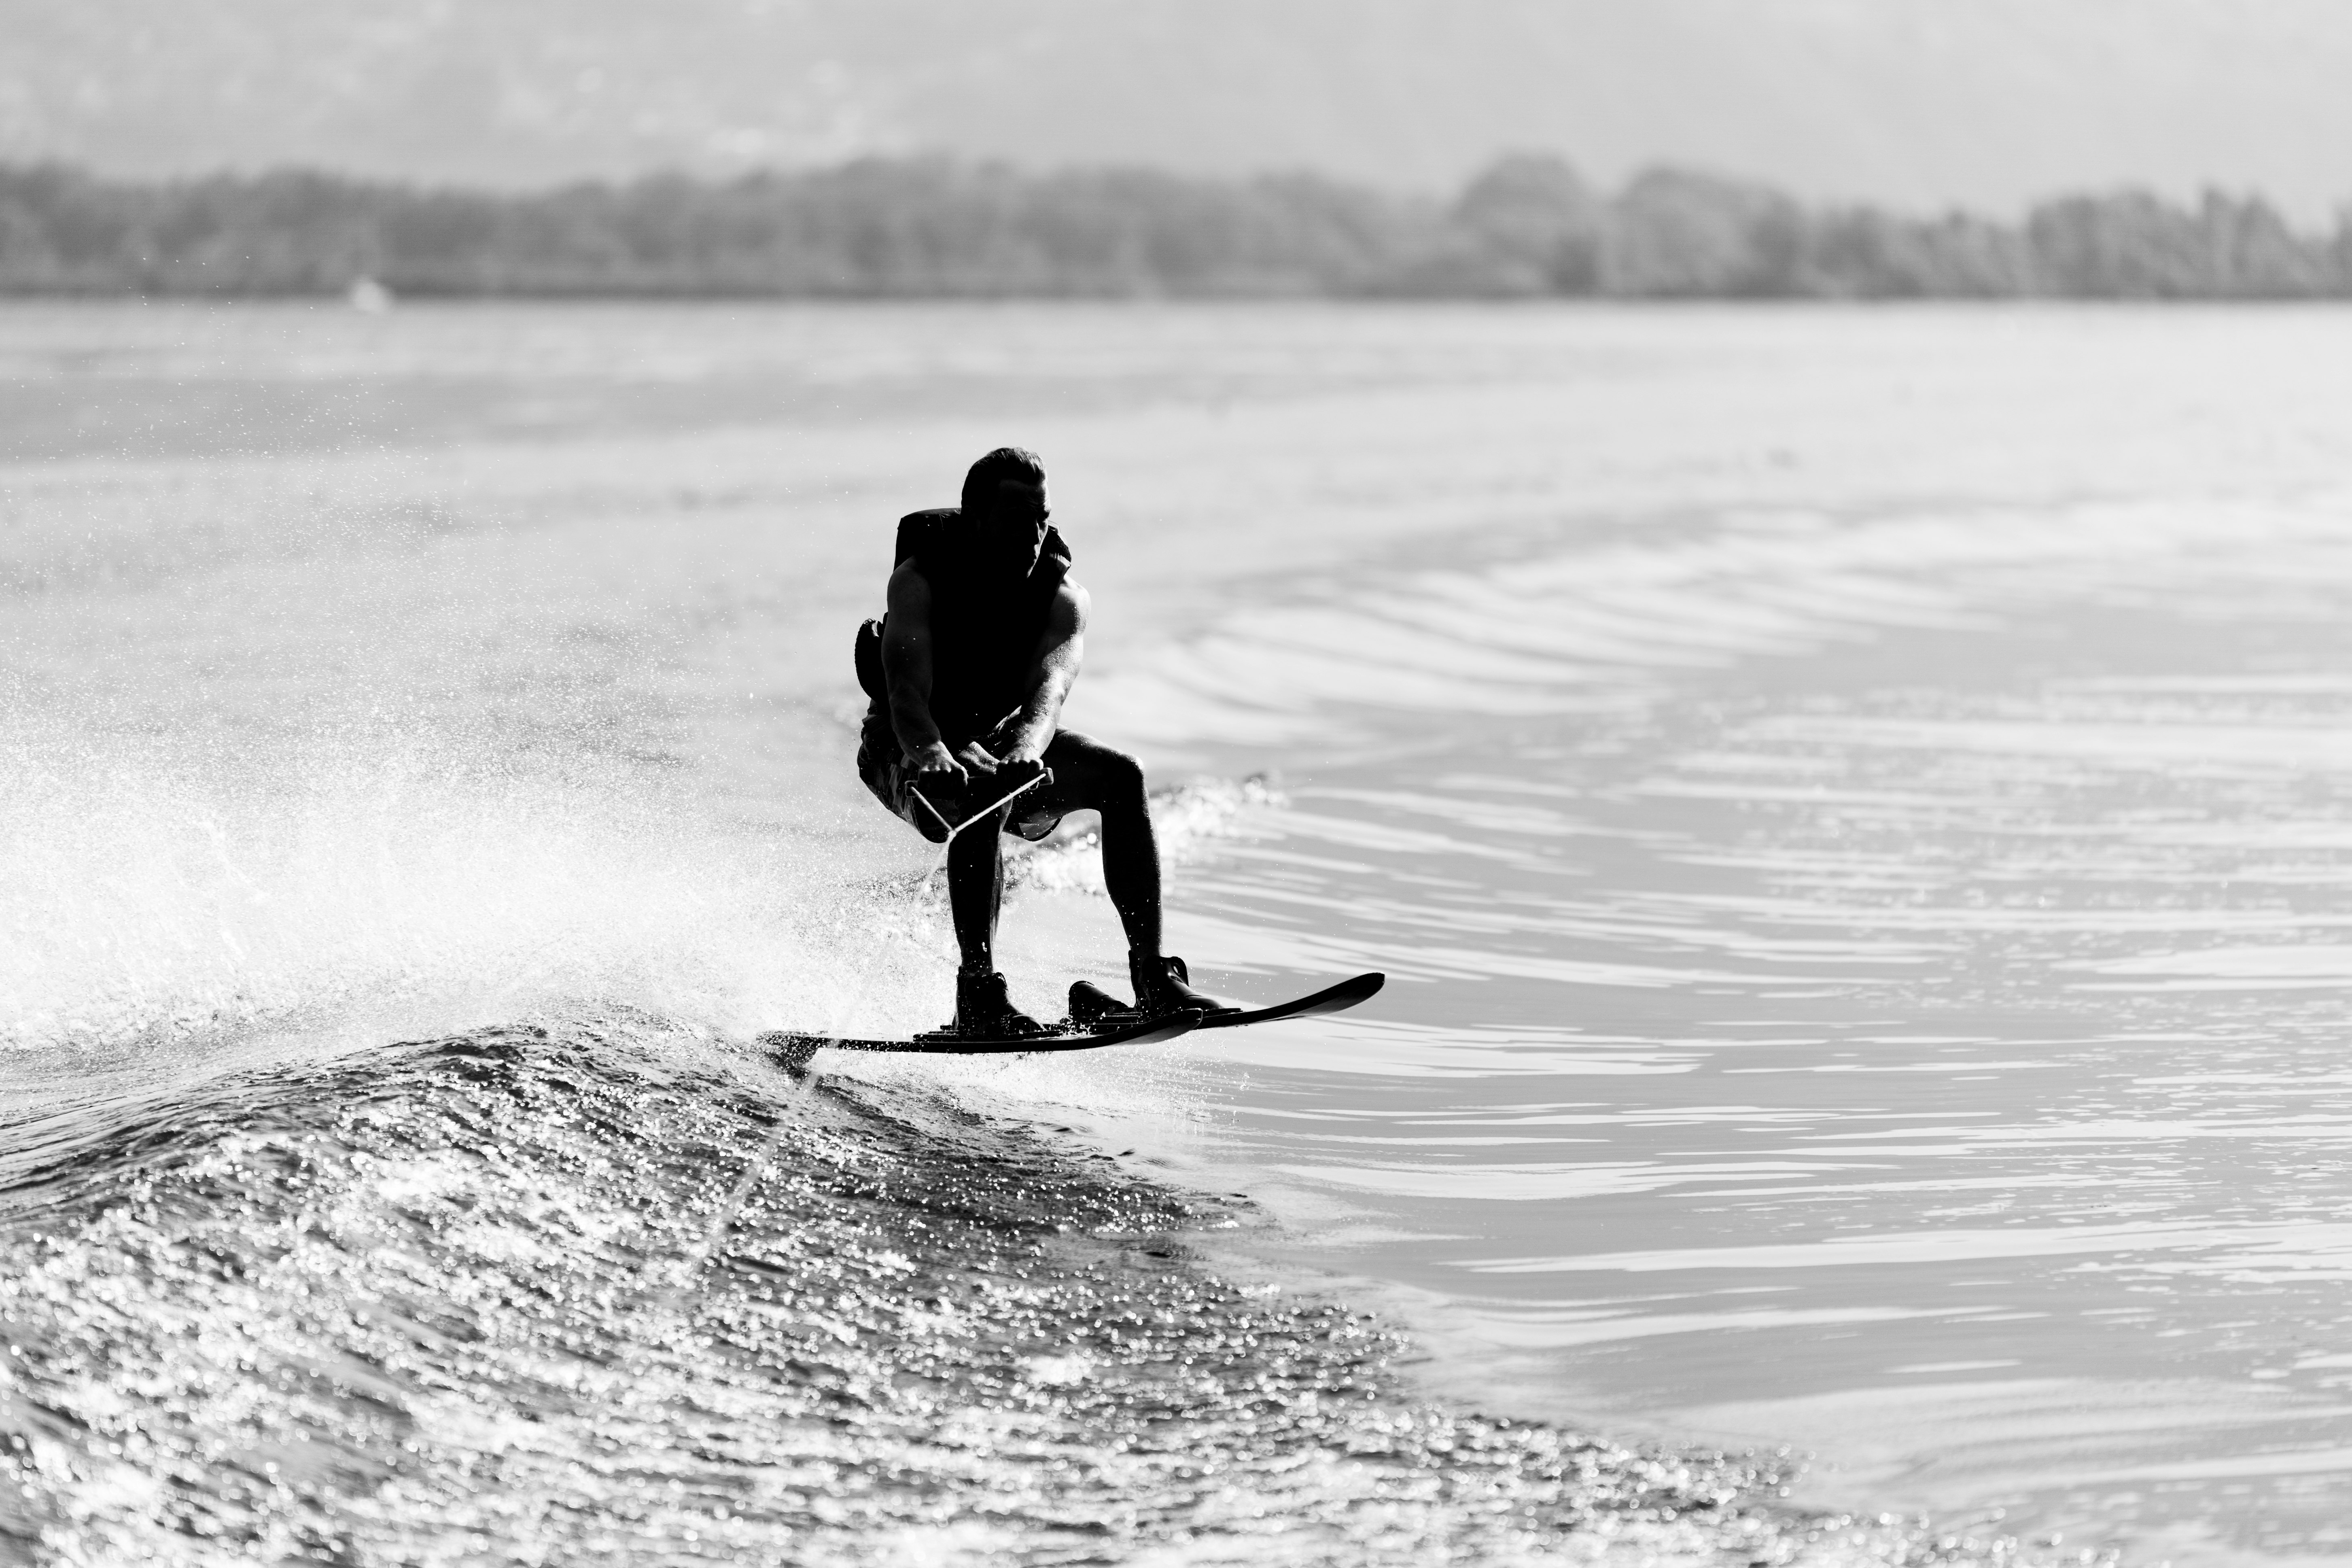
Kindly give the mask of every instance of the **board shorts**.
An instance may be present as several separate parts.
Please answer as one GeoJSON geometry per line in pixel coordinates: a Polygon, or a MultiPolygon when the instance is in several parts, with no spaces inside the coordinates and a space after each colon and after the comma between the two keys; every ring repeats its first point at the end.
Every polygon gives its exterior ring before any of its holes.
{"type": "MultiPolygon", "coordinates": [[[[870,714],[862,728],[857,758],[858,775],[872,794],[891,812],[913,826],[930,843],[943,842],[948,833],[942,824],[910,794],[915,776],[885,715],[870,714]]],[[[1054,785],[1048,784],[1016,800],[1003,830],[1034,843],[1051,835],[1070,808],[1051,799],[1054,785]]]]}

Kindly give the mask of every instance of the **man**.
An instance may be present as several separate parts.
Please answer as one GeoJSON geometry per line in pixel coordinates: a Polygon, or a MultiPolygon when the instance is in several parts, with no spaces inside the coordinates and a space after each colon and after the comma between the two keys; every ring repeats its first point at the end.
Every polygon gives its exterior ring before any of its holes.
{"type": "Polygon", "coordinates": [[[859,775],[883,804],[937,843],[963,815],[1043,774],[1045,780],[954,836],[947,857],[950,915],[961,952],[955,1029],[996,1038],[1043,1032],[1043,1026],[1013,1007],[992,952],[1003,890],[1000,833],[1041,839],[1071,810],[1099,811],[1106,886],[1125,930],[1138,1007],[1149,1015],[1221,1005],[1186,984],[1181,961],[1160,953],[1160,868],[1140,765],[1131,757],[1057,724],[1081,661],[1089,595],[1068,576],[1072,555],[1050,521],[1045,473],[1034,453],[1005,447],[983,455],[966,474],[960,508],[918,511],[902,519],[885,622],[868,623],[858,646],[860,679],[873,700],[864,723],[858,757],[859,775]]]}

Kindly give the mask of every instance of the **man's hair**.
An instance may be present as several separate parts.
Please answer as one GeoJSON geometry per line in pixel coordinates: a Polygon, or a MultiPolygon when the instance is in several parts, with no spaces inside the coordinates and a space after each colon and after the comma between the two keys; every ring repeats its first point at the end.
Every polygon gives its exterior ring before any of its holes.
{"type": "Polygon", "coordinates": [[[998,485],[1006,480],[1043,486],[1046,478],[1041,459],[1033,452],[1023,448],[1003,446],[986,454],[971,465],[962,484],[961,507],[967,515],[984,511],[995,500],[998,485]]]}

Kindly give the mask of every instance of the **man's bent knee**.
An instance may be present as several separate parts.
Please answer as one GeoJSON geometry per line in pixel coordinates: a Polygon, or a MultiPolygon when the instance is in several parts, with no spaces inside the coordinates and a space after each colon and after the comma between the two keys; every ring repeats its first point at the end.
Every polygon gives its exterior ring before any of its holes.
{"type": "Polygon", "coordinates": [[[1132,755],[1076,734],[1066,732],[1057,738],[1046,759],[1065,786],[1094,806],[1141,799],[1146,785],[1141,763],[1132,755]]]}
{"type": "Polygon", "coordinates": [[[1139,759],[1127,752],[1106,748],[1102,753],[1103,777],[1106,787],[1113,791],[1140,795],[1145,787],[1144,771],[1139,759]]]}

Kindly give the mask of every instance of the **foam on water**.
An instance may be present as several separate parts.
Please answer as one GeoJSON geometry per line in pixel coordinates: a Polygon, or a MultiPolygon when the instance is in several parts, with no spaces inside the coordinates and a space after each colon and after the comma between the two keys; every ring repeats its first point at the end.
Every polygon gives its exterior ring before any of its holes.
{"type": "Polygon", "coordinates": [[[347,736],[224,756],[128,736],[68,737],[20,715],[6,736],[12,786],[0,808],[6,954],[0,962],[0,1041],[17,1051],[172,1049],[196,1037],[295,1027],[365,1033],[383,1018],[448,1028],[586,996],[740,1029],[775,1016],[833,1017],[875,1028],[894,1023],[883,890],[861,894],[787,840],[729,841],[658,793],[588,763],[498,753],[461,734],[347,736]],[[857,994],[855,979],[872,971],[877,983],[857,994]]]}

